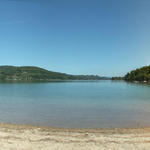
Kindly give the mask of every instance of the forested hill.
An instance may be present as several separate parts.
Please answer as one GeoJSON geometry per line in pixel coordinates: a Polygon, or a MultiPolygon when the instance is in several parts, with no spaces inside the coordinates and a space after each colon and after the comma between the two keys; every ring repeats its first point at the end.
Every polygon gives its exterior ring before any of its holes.
{"type": "Polygon", "coordinates": [[[19,67],[13,66],[0,66],[0,81],[43,81],[60,80],[97,80],[104,79],[106,78],[95,75],[70,75],[68,74],[55,72],[46,70],[38,67],[28,66],[19,67]]]}
{"type": "Polygon", "coordinates": [[[126,74],[124,78],[126,81],[141,81],[150,82],[150,66],[146,66],[132,71],[131,72],[126,74]]]}

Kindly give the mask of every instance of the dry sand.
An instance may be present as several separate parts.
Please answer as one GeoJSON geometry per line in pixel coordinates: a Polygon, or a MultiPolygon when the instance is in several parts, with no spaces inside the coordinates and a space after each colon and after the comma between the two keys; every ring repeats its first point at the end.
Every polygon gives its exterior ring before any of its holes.
{"type": "Polygon", "coordinates": [[[0,124],[0,150],[150,150],[150,128],[128,129],[65,129],[45,127],[30,126],[20,125],[4,124],[0,124]]]}

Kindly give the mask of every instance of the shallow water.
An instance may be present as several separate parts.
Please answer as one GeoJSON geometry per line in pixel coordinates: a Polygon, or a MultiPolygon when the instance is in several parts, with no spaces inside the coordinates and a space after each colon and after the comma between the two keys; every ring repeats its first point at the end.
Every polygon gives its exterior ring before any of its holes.
{"type": "Polygon", "coordinates": [[[4,122],[24,124],[30,124],[37,125],[50,126],[76,128],[100,128],[123,127],[129,127],[150,126],[150,86],[146,85],[138,84],[128,83],[121,81],[117,82],[113,81],[78,81],[73,82],[61,82],[39,83],[0,83],[0,122],[4,122]]]}

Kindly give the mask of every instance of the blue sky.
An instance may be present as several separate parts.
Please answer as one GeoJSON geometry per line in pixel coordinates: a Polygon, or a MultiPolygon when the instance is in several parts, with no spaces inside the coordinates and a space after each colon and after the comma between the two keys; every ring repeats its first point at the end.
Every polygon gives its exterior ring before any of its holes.
{"type": "Polygon", "coordinates": [[[19,66],[24,65],[24,66],[29,65],[42,67],[50,70],[74,74],[97,74],[103,76],[114,76],[123,75],[127,72],[138,67],[150,64],[150,0],[0,0],[0,65],[15,65],[19,66]]]}

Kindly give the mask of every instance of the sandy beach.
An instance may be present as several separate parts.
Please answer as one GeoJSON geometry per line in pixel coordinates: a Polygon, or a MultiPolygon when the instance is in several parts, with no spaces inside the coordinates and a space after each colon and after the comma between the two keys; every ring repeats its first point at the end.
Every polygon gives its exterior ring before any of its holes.
{"type": "Polygon", "coordinates": [[[46,127],[32,126],[21,125],[5,124],[0,124],[0,149],[3,150],[58,150],[149,150],[150,146],[150,129],[149,127],[145,128],[129,129],[66,129],[46,127]]]}

